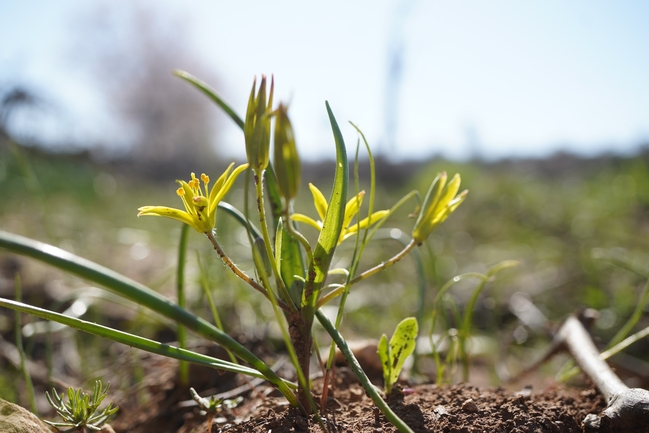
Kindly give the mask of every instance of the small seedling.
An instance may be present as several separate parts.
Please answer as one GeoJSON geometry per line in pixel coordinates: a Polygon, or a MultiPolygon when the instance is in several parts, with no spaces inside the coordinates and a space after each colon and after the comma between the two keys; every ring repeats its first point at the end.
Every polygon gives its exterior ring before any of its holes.
{"type": "Polygon", "coordinates": [[[212,422],[216,414],[217,414],[224,410],[229,410],[236,407],[244,400],[241,396],[234,399],[228,399],[216,398],[212,395],[209,399],[200,396],[193,388],[190,388],[190,392],[194,401],[196,402],[201,409],[207,413],[207,432],[211,431],[212,422]]]}
{"type": "Polygon", "coordinates": [[[399,323],[388,345],[387,335],[383,334],[378,345],[378,352],[383,369],[384,382],[384,386],[386,394],[390,394],[393,386],[398,379],[406,358],[411,355],[415,348],[416,340],[418,333],[418,325],[417,320],[413,317],[405,319],[399,323]]]}
{"type": "Polygon", "coordinates": [[[46,396],[51,406],[56,410],[58,414],[63,420],[63,422],[58,422],[44,421],[49,425],[54,427],[63,433],[70,432],[77,432],[81,433],[89,431],[100,431],[103,425],[109,417],[118,411],[118,407],[112,407],[112,402],[100,412],[96,413],[98,408],[107,395],[110,384],[104,389],[100,380],[96,380],[92,397],[78,389],[75,391],[72,387],[68,388],[68,401],[64,404],[62,395],[60,397],[53,387],[51,396],[47,391],[46,396]],[[66,430],[61,430],[61,428],[69,428],[66,430]]]}

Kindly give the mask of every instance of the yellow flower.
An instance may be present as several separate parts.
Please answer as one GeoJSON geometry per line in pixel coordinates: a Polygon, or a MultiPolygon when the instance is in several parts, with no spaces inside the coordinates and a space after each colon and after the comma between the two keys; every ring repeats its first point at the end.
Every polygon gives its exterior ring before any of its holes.
{"type": "Polygon", "coordinates": [[[423,243],[434,230],[447,219],[464,200],[469,191],[465,190],[457,195],[461,181],[460,174],[455,174],[451,181],[446,186],[447,176],[446,172],[442,172],[436,176],[431,185],[425,198],[418,218],[415,224],[412,234],[413,239],[419,244],[423,243]]]}
{"type": "MultiPolygon", "coordinates": [[[[338,241],[338,245],[346,239],[355,234],[359,229],[363,229],[371,225],[376,223],[386,216],[390,212],[387,210],[375,211],[371,216],[364,219],[357,223],[352,222],[353,218],[359,211],[365,191],[361,191],[354,197],[347,202],[345,209],[345,213],[341,232],[338,241]]],[[[321,231],[323,227],[323,223],[328,206],[326,199],[317,187],[309,182],[309,187],[312,193],[316,210],[321,220],[316,221],[305,215],[297,213],[290,216],[292,220],[305,223],[321,231]]]]}
{"type": "Polygon", "coordinates": [[[214,228],[217,206],[232,186],[237,176],[247,168],[248,164],[241,165],[231,172],[234,164],[232,162],[210,190],[209,183],[209,176],[202,174],[201,178],[203,186],[195,174],[191,172],[191,180],[187,182],[180,180],[175,181],[181,186],[176,191],[184,205],[186,211],[162,206],[144,206],[139,208],[138,216],[149,215],[166,217],[186,223],[199,232],[204,233],[210,232],[214,228]]]}

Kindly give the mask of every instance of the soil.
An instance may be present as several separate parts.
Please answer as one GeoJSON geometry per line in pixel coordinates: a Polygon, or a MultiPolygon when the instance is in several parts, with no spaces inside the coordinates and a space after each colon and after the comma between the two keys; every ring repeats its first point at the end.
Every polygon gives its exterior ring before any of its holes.
{"type": "MultiPolygon", "coordinates": [[[[599,414],[605,407],[604,398],[593,388],[582,389],[557,386],[537,391],[528,388],[515,392],[501,388],[481,388],[466,384],[439,387],[431,384],[408,387],[404,382],[388,400],[389,406],[416,432],[431,432],[466,433],[472,432],[553,433],[583,432],[592,433],[610,433],[607,429],[592,430],[582,428],[581,423],[588,414],[599,414]]],[[[117,433],[159,432],[184,433],[207,431],[206,416],[190,401],[185,401],[189,393],[172,384],[170,376],[161,373],[155,376],[158,383],[149,383],[157,392],[143,410],[141,405],[121,402],[119,416],[110,423],[117,433]]],[[[257,386],[254,393],[243,382],[244,400],[238,407],[215,416],[210,432],[244,433],[323,432],[322,428],[313,416],[307,418],[294,408],[290,408],[284,398],[273,389],[262,384],[257,386]]],[[[389,423],[365,393],[351,371],[340,367],[336,372],[335,384],[331,387],[326,409],[321,415],[328,432],[397,432],[396,428],[389,423]]],[[[322,390],[322,380],[315,379],[313,392],[319,397],[322,390]]],[[[230,388],[239,386],[236,378],[227,378],[230,388]]],[[[222,395],[236,396],[237,392],[222,395]]]]}

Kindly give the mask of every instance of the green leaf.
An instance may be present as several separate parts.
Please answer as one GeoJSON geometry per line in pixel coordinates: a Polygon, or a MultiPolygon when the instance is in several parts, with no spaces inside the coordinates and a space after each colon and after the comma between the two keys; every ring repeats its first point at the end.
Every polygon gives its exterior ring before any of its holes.
{"type": "MultiPolygon", "coordinates": [[[[221,370],[248,375],[253,377],[266,378],[263,374],[255,369],[172,346],[125,332],[51,311],[8,299],[0,298],[0,306],[36,316],[48,320],[54,321],[79,330],[149,352],[221,370]]],[[[295,387],[295,385],[286,382],[290,386],[295,387]]]]}
{"type": "MultiPolygon", "coordinates": [[[[418,325],[417,320],[413,317],[405,319],[398,324],[394,334],[390,341],[389,353],[390,355],[390,377],[389,383],[390,389],[393,384],[397,382],[405,361],[413,352],[415,348],[418,331],[418,325]]],[[[388,388],[388,384],[386,384],[386,393],[388,388]]]]}
{"type": "Polygon", "coordinates": [[[242,130],[244,126],[244,122],[235,112],[217,93],[214,89],[204,82],[185,71],[179,70],[175,70],[173,73],[191,84],[206,95],[222,109],[242,130]]]}
{"type": "Polygon", "coordinates": [[[324,221],[324,226],[318,238],[312,261],[309,265],[308,277],[303,298],[303,304],[306,308],[304,314],[309,322],[312,320],[319,294],[327,274],[343,225],[348,184],[349,170],[345,145],[343,137],[329,104],[325,102],[334,137],[336,148],[336,167],[333,187],[324,221]]]}
{"type": "Polygon", "coordinates": [[[391,373],[390,348],[388,344],[388,340],[386,334],[383,334],[380,339],[378,345],[377,350],[383,370],[384,386],[387,394],[388,392],[389,394],[388,385],[390,383],[391,373]]]}
{"type": "Polygon", "coordinates": [[[172,320],[203,337],[216,342],[259,371],[289,400],[291,404],[297,406],[298,402],[296,397],[277,374],[267,365],[234,339],[210,323],[179,307],[158,293],[143,285],[114,271],[53,246],[0,230],[0,247],[15,253],[30,257],[58,268],[68,273],[102,285],[117,294],[172,320]]]}

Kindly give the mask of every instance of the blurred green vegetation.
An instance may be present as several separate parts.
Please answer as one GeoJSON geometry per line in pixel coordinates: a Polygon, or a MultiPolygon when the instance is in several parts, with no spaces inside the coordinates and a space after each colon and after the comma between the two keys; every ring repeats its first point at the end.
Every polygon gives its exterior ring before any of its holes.
{"type": "MultiPolygon", "coordinates": [[[[520,260],[522,265],[502,272],[494,283],[488,284],[479,300],[473,321],[478,334],[491,336],[503,350],[519,356],[528,347],[548,342],[548,324],[561,320],[580,307],[598,308],[603,314],[595,333],[605,341],[610,339],[632,313],[645,282],[644,278],[592,256],[593,248],[614,249],[647,266],[649,238],[649,153],[626,158],[609,156],[587,159],[561,154],[548,159],[458,163],[440,160],[419,164],[392,165],[381,159],[377,165],[379,186],[374,210],[387,209],[413,188],[424,194],[437,172],[461,173],[462,187],[470,190],[466,202],[438,229],[420,251],[427,278],[425,293],[420,292],[415,261],[411,258],[353,287],[347,302],[342,334],[347,338],[376,338],[391,331],[402,318],[417,314],[424,299],[422,333],[430,329],[429,312],[437,289],[456,274],[482,272],[504,260],[520,260]],[[549,322],[522,323],[511,303],[522,297],[535,307],[549,322]]],[[[122,273],[173,297],[173,280],[180,226],[163,218],[136,218],[137,207],[151,204],[177,206],[175,176],[162,181],[145,178],[114,163],[101,165],[85,155],[57,155],[5,143],[0,146],[0,229],[56,245],[122,273]]],[[[192,232],[189,242],[187,292],[190,309],[209,319],[209,307],[202,291],[196,257],[198,253],[226,329],[235,335],[255,333],[280,340],[269,304],[235,278],[219,261],[203,237],[192,232]]],[[[50,306],[71,290],[86,288],[85,283],[32,262],[0,252],[1,294],[10,298],[14,271],[21,271],[26,303],[50,306]]],[[[168,341],[176,337],[157,319],[134,307],[96,300],[89,310],[92,320],[168,341]]],[[[413,200],[397,212],[365,254],[361,271],[392,256],[404,246],[397,239],[410,232],[417,203],[413,200]]],[[[225,212],[219,213],[216,232],[224,248],[245,271],[253,273],[247,237],[225,212]]],[[[333,161],[305,166],[305,182],[313,181],[327,196],[333,170],[333,161]]],[[[108,354],[110,343],[92,343],[85,337],[78,337],[80,357],[104,368],[97,353],[108,354]]],[[[478,282],[462,281],[449,291],[455,302],[463,306],[478,282]]],[[[308,188],[301,188],[295,211],[316,216],[308,188]]],[[[353,251],[353,241],[344,242],[333,261],[344,265],[353,251]]],[[[243,179],[225,199],[241,208],[243,179]]],[[[649,344],[645,341],[631,348],[631,353],[647,358],[649,344]]],[[[10,340],[10,320],[1,320],[0,332],[10,340]]],[[[317,234],[306,226],[302,231],[311,240],[317,234]]],[[[369,189],[367,178],[361,178],[361,188],[369,189]]],[[[646,317],[637,327],[647,326],[646,317]]],[[[3,317],[14,313],[0,311],[3,317]]]]}

